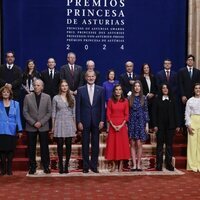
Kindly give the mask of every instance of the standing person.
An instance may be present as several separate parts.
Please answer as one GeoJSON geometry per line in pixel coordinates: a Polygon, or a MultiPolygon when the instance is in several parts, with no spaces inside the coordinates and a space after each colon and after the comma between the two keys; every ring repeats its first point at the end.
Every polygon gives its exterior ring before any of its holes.
{"type": "Polygon", "coordinates": [[[22,82],[22,72],[20,68],[16,65],[14,64],[15,58],[14,52],[10,51],[9,50],[6,54],[6,64],[2,65],[0,68],[0,87],[2,87],[5,85],[6,85],[12,89],[13,93],[13,99],[15,100],[19,100],[20,98],[20,90],[22,82]]]}
{"type": "Polygon", "coordinates": [[[134,82],[139,79],[138,74],[137,76],[134,72],[134,63],[130,61],[127,61],[125,64],[126,72],[120,75],[119,80],[121,87],[122,85],[124,96],[126,97],[130,95],[132,87],[134,82]]]}
{"type": "Polygon", "coordinates": [[[200,83],[196,83],[194,87],[194,96],[189,99],[186,104],[185,119],[185,124],[187,127],[188,131],[188,135],[187,154],[187,170],[191,170],[195,172],[200,171],[200,83]]]}
{"type": "Polygon", "coordinates": [[[184,118],[185,108],[187,100],[193,96],[193,87],[195,84],[200,82],[200,71],[194,67],[195,57],[192,55],[188,55],[187,57],[186,64],[187,66],[183,68],[180,69],[178,73],[178,78],[179,82],[180,92],[182,104],[182,118],[183,134],[186,135],[187,135],[187,129],[184,125],[184,118]]]}
{"type": "Polygon", "coordinates": [[[107,104],[108,102],[108,100],[112,97],[113,89],[119,82],[117,79],[116,81],[115,72],[113,69],[109,69],[111,70],[108,70],[107,75],[107,81],[103,82],[103,86],[105,93],[105,100],[107,104]]]}
{"type": "Polygon", "coordinates": [[[68,84],[65,80],[61,80],[59,88],[59,94],[55,96],[54,95],[52,106],[52,133],[54,133],[54,137],[56,137],[57,145],[57,150],[59,161],[59,172],[60,174],[64,173],[68,173],[68,167],[71,154],[71,150],[72,138],[75,137],[76,128],[75,117],[75,101],[74,97],[70,94],[70,92],[68,84]],[[63,143],[65,143],[66,147],[66,158],[65,167],[63,170],[63,143]]]}
{"type": "Polygon", "coordinates": [[[148,106],[149,118],[150,119],[149,123],[149,127],[152,131],[153,126],[152,123],[152,113],[153,101],[154,101],[157,90],[156,79],[154,75],[152,74],[151,69],[149,65],[149,64],[146,63],[142,65],[141,73],[140,78],[140,80],[142,84],[143,89],[143,93],[147,98],[148,102],[148,106]]]}
{"type": "Polygon", "coordinates": [[[60,70],[60,75],[61,79],[65,79],[69,85],[69,86],[71,93],[71,94],[75,95],[77,94],[77,90],[80,85],[81,87],[81,81],[82,67],[78,65],[75,64],[76,60],[76,55],[72,52],[71,52],[67,54],[67,58],[68,64],[62,66],[60,70]]]}
{"type": "Polygon", "coordinates": [[[165,59],[164,62],[164,69],[160,71],[156,74],[157,87],[160,88],[160,86],[164,83],[168,84],[170,87],[174,96],[176,97],[177,96],[178,88],[178,80],[177,73],[171,69],[172,67],[172,61],[169,59],[165,59]]]}
{"type": "Polygon", "coordinates": [[[165,160],[166,168],[170,171],[174,171],[174,166],[172,165],[173,147],[172,149],[173,142],[173,138],[175,131],[179,132],[179,124],[177,106],[175,98],[173,98],[173,94],[171,94],[171,92],[169,88],[169,85],[164,83],[165,84],[161,84],[159,94],[155,101],[153,105],[153,121],[154,129],[156,133],[157,141],[156,156],[157,162],[156,166],[156,170],[161,171],[162,171],[163,157],[163,146],[165,143],[165,160]]]}
{"type": "Polygon", "coordinates": [[[83,173],[88,173],[89,169],[90,168],[93,172],[98,173],[99,173],[98,169],[97,168],[98,163],[99,145],[99,133],[100,129],[102,129],[104,125],[105,109],[104,90],[102,87],[95,85],[95,81],[96,77],[95,72],[86,72],[85,76],[87,81],[86,85],[79,88],[78,90],[76,104],[76,120],[78,125],[78,129],[83,132],[82,133],[82,145],[83,167],[83,173]],[[91,161],[89,161],[89,151],[90,135],[91,137],[91,161]]]}
{"type": "Polygon", "coordinates": [[[111,98],[108,102],[107,111],[107,121],[109,124],[109,129],[107,141],[105,157],[107,160],[111,160],[113,164],[111,170],[111,172],[115,171],[116,165],[116,161],[119,161],[119,165],[118,168],[119,172],[122,171],[123,164],[123,160],[129,160],[130,156],[129,140],[128,135],[128,130],[127,125],[129,114],[129,107],[128,100],[124,98],[122,89],[121,85],[117,84],[118,85],[115,85],[113,89],[113,93],[111,98]]]}
{"type": "Polygon", "coordinates": [[[44,171],[44,173],[50,173],[49,165],[50,165],[49,149],[48,144],[49,118],[50,120],[51,114],[51,100],[50,96],[42,92],[42,91],[44,87],[43,81],[37,78],[34,82],[34,92],[26,95],[24,100],[23,113],[24,117],[26,121],[26,126],[25,130],[27,131],[28,139],[29,161],[30,166],[29,170],[29,174],[34,174],[36,171],[36,149],[37,135],[39,135],[40,147],[41,157],[41,161],[43,165],[44,171]]]}
{"type": "Polygon", "coordinates": [[[131,152],[133,164],[133,169],[132,167],[131,171],[142,171],[141,165],[142,149],[142,143],[146,141],[148,138],[149,125],[148,124],[149,119],[148,112],[147,100],[143,94],[142,83],[138,80],[136,80],[133,84],[132,93],[129,99],[130,110],[129,121],[129,136],[131,140],[131,152]],[[137,158],[137,163],[136,160],[136,156],[137,158]]]}
{"type": "Polygon", "coordinates": [[[94,71],[96,75],[95,85],[96,83],[96,85],[100,85],[100,72],[96,70],[95,69],[95,64],[93,60],[89,60],[86,62],[86,66],[87,70],[83,71],[81,77],[81,82],[80,84],[81,86],[87,84],[87,82],[85,78],[85,75],[86,71],[94,71]]]}
{"type": "Polygon", "coordinates": [[[22,132],[22,128],[20,116],[20,112],[19,103],[16,101],[12,100],[13,93],[11,89],[7,84],[0,89],[0,149],[1,169],[1,175],[5,175],[7,172],[7,175],[12,175],[12,161],[16,144],[16,132],[18,132],[20,137],[21,137],[22,132]]]}
{"type": "Polygon", "coordinates": [[[31,59],[29,59],[26,64],[25,72],[23,73],[22,80],[22,86],[24,89],[26,94],[30,94],[29,93],[34,91],[33,84],[34,80],[40,78],[40,74],[39,73],[36,69],[35,61],[31,59]]]}
{"type": "Polygon", "coordinates": [[[59,88],[60,79],[60,75],[59,71],[56,70],[56,63],[54,58],[49,58],[47,62],[47,69],[41,72],[41,79],[43,80],[44,84],[44,91],[42,91],[50,96],[52,100],[54,96],[58,94],[59,88]]]}

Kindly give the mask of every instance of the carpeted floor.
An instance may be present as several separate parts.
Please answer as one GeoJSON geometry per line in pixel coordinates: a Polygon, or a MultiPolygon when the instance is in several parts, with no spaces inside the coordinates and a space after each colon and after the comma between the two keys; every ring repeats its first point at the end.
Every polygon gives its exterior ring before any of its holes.
{"type": "Polygon", "coordinates": [[[49,199],[60,200],[64,199],[77,200],[121,200],[136,199],[140,200],[163,199],[172,200],[176,199],[185,200],[183,199],[190,200],[200,199],[200,173],[197,173],[184,171],[185,175],[163,176],[158,175],[156,176],[106,176],[84,177],[53,177],[55,178],[47,177],[33,178],[25,176],[27,172],[15,172],[13,176],[8,176],[0,177],[0,199],[18,199],[22,200],[33,199],[40,199],[44,200],[49,199]]]}

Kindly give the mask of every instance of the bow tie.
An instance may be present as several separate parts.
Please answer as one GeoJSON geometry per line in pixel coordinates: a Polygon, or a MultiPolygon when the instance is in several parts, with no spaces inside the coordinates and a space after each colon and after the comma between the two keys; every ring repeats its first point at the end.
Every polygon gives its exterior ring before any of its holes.
{"type": "Polygon", "coordinates": [[[163,101],[168,100],[169,100],[169,97],[167,96],[163,96],[162,99],[163,101]]]}

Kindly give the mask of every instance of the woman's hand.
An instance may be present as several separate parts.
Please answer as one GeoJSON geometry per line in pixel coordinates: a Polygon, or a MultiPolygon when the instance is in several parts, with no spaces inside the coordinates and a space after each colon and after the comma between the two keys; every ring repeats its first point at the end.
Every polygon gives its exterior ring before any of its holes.
{"type": "Polygon", "coordinates": [[[154,132],[157,133],[158,129],[158,127],[154,127],[154,132]]]}
{"type": "Polygon", "coordinates": [[[193,135],[195,133],[193,131],[195,130],[189,125],[188,127],[187,125],[187,129],[190,135],[193,135]]]}

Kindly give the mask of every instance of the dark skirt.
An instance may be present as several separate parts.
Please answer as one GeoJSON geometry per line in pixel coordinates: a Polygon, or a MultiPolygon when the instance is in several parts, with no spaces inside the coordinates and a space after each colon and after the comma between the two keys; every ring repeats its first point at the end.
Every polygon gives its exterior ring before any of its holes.
{"type": "Polygon", "coordinates": [[[4,134],[0,134],[0,151],[14,151],[16,147],[16,145],[17,137],[15,136],[8,135],[4,134]]]}

